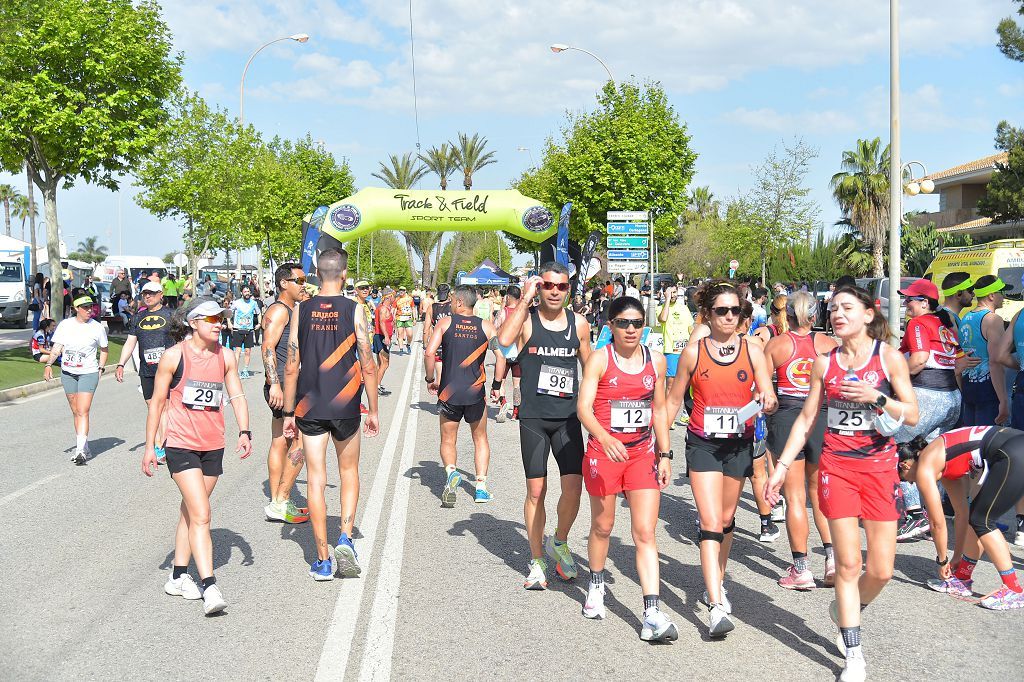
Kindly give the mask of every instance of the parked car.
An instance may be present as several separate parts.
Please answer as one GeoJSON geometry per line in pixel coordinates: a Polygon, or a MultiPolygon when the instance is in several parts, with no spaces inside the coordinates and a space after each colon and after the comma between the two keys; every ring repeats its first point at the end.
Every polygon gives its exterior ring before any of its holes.
{"type": "MultiPolygon", "coordinates": [[[[858,286],[865,289],[874,300],[884,316],[888,319],[890,294],[889,287],[889,278],[883,277],[881,278],[858,278],[856,282],[858,286]]],[[[905,303],[901,297],[899,316],[901,323],[901,332],[905,325],[906,315],[905,303]]],[[[920,278],[916,277],[901,277],[899,289],[905,288],[920,278]]]]}
{"type": "Polygon", "coordinates": [[[97,291],[101,307],[101,317],[112,317],[114,314],[112,305],[109,299],[110,293],[110,283],[102,281],[94,281],[93,284],[97,291]]]}

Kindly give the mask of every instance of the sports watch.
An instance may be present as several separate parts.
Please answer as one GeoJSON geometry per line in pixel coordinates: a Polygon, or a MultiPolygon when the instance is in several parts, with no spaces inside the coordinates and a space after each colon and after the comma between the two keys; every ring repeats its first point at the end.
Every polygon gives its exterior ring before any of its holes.
{"type": "Polygon", "coordinates": [[[666,452],[662,452],[658,453],[658,457],[667,459],[672,460],[674,456],[674,452],[671,449],[666,452]]]}

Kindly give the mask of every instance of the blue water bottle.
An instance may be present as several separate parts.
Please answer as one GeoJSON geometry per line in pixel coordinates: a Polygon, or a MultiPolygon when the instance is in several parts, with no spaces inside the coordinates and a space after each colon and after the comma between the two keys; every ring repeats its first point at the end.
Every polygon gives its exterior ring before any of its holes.
{"type": "Polygon", "coordinates": [[[755,419],[755,441],[761,441],[765,440],[767,431],[766,418],[763,413],[759,413],[755,419]]]}

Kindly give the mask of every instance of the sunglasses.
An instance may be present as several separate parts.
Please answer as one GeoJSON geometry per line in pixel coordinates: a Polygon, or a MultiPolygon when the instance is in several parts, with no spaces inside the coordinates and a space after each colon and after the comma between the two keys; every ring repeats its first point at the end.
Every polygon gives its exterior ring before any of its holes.
{"type": "Polygon", "coordinates": [[[742,310],[740,306],[718,306],[711,309],[716,316],[724,317],[729,314],[737,317],[741,315],[742,310]]]}
{"type": "Polygon", "coordinates": [[[302,276],[291,278],[284,280],[286,281],[293,282],[301,286],[306,283],[306,277],[302,276]]]}
{"type": "Polygon", "coordinates": [[[910,296],[905,299],[905,300],[909,302],[911,301],[922,302],[926,301],[928,297],[920,296],[910,296]]]}
{"type": "Polygon", "coordinates": [[[638,329],[643,328],[645,323],[643,319],[635,319],[617,318],[610,321],[616,328],[624,330],[632,326],[633,328],[638,329]]]}
{"type": "Polygon", "coordinates": [[[356,287],[357,290],[364,291],[369,291],[369,287],[356,287]]]}
{"type": "Polygon", "coordinates": [[[162,295],[162,292],[150,291],[143,291],[142,294],[144,296],[153,296],[162,295]]]}
{"type": "Polygon", "coordinates": [[[546,281],[542,281],[540,285],[542,289],[548,291],[556,289],[561,292],[565,292],[569,291],[570,287],[570,283],[555,283],[546,281]]]}
{"type": "Polygon", "coordinates": [[[224,324],[224,317],[221,315],[208,315],[198,318],[194,318],[203,320],[208,323],[213,324],[224,324]]]}

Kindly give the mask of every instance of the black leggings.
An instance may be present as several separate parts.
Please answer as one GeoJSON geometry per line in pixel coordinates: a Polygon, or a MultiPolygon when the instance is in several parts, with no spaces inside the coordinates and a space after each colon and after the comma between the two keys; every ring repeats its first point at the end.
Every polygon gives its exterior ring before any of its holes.
{"type": "Polygon", "coordinates": [[[979,537],[991,532],[998,530],[995,521],[1012,508],[1024,495],[1024,436],[1016,432],[1011,432],[1005,436],[997,433],[986,447],[984,457],[987,467],[987,473],[980,489],[970,504],[969,523],[979,537]]]}
{"type": "Polygon", "coordinates": [[[519,422],[522,456],[526,479],[543,478],[547,476],[547,460],[549,452],[554,455],[561,476],[570,475],[582,475],[582,463],[584,452],[584,443],[581,424],[576,414],[562,419],[520,418],[519,422]]]}

